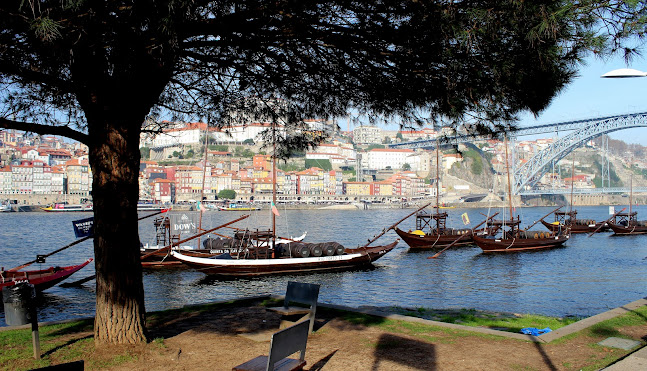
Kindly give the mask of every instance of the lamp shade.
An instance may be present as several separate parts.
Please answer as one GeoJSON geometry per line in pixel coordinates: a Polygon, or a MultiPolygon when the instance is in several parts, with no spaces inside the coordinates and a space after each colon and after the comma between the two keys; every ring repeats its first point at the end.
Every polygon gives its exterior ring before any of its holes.
{"type": "Polygon", "coordinates": [[[647,76],[647,72],[645,72],[634,69],[622,68],[624,69],[618,69],[610,71],[606,73],[601,76],[603,78],[624,78],[643,77],[647,76]]]}

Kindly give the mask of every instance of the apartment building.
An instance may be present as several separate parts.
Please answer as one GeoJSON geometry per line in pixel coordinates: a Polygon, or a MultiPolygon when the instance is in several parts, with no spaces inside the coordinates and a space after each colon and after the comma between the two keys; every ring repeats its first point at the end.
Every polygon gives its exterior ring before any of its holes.
{"type": "Polygon", "coordinates": [[[361,126],[353,129],[353,143],[362,145],[366,144],[379,144],[383,142],[384,137],[382,129],[374,126],[361,126]]]}

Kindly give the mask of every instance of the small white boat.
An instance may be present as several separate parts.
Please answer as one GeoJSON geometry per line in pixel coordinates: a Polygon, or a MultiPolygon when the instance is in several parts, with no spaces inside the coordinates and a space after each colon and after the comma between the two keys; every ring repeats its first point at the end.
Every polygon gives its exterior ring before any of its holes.
{"type": "Polygon", "coordinates": [[[5,203],[0,203],[0,212],[11,212],[13,211],[11,205],[7,202],[5,203]]]}

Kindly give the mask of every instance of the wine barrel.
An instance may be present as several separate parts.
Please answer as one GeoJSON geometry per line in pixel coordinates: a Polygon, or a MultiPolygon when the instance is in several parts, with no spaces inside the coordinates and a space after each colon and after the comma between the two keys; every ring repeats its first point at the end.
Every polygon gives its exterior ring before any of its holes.
{"type": "Polygon", "coordinates": [[[309,256],[310,256],[310,249],[305,244],[301,243],[292,243],[290,247],[291,255],[294,257],[301,257],[305,258],[309,256]]]}
{"type": "Polygon", "coordinates": [[[310,255],[314,257],[321,257],[323,253],[322,244],[320,243],[313,243],[315,244],[311,244],[307,247],[309,247],[310,255]]]}
{"type": "Polygon", "coordinates": [[[345,251],[345,250],[344,246],[336,242],[330,242],[329,244],[335,247],[335,255],[343,255],[345,251]]]}
{"type": "Polygon", "coordinates": [[[327,256],[331,256],[335,255],[336,248],[333,244],[329,243],[323,243],[322,245],[323,255],[327,256]]]}

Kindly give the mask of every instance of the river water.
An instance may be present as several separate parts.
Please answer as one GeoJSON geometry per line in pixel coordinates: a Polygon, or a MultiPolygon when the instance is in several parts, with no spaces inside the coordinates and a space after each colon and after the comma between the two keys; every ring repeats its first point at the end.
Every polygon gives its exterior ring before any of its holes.
{"type": "MultiPolygon", "coordinates": [[[[589,238],[585,235],[573,235],[564,247],[545,251],[486,255],[476,246],[449,249],[437,259],[428,259],[434,252],[410,253],[406,244],[402,242],[393,250],[375,263],[375,268],[361,271],[311,274],[228,280],[215,279],[189,269],[151,270],[144,272],[146,311],[176,308],[186,305],[264,294],[283,294],[288,280],[321,284],[319,302],[353,306],[391,306],[445,308],[472,308],[484,310],[563,316],[569,315],[590,316],[644,297],[647,290],[647,236],[613,237],[611,233],[599,233],[589,238]]],[[[298,236],[307,230],[307,242],[337,241],[347,247],[356,247],[413,211],[413,209],[376,209],[372,210],[282,210],[277,220],[277,229],[282,236],[298,236]]],[[[0,267],[10,268],[34,259],[37,254],[46,254],[74,241],[72,221],[89,217],[91,213],[14,213],[0,213],[0,267]]],[[[95,303],[94,280],[79,287],[64,288],[55,286],[38,297],[39,321],[46,321],[93,316],[95,303]]],[[[33,264],[31,269],[44,269],[50,266],[78,264],[93,256],[91,241],[86,241],[46,259],[46,264],[33,264]]],[[[467,213],[474,226],[485,218],[480,214],[501,210],[449,209],[448,226],[463,228],[460,214],[467,213]]],[[[211,228],[234,219],[243,213],[210,211],[203,214],[203,228],[211,228]]],[[[552,208],[537,207],[517,209],[525,227],[549,212],[552,208]]],[[[609,207],[578,207],[578,218],[601,220],[608,218],[609,207]]],[[[238,223],[238,228],[268,226],[267,211],[261,211],[238,223]]],[[[142,242],[153,242],[155,233],[151,218],[140,222],[140,235],[142,242]]],[[[93,264],[74,274],[68,281],[77,280],[95,273],[93,264]]],[[[391,230],[378,240],[376,244],[388,244],[398,236],[391,230]]],[[[401,229],[414,229],[414,217],[400,224],[401,229]]],[[[647,216],[647,206],[634,207],[639,216],[647,216]]],[[[5,326],[3,310],[0,306],[0,326],[5,326]]],[[[539,223],[532,230],[545,230],[539,223]]]]}

